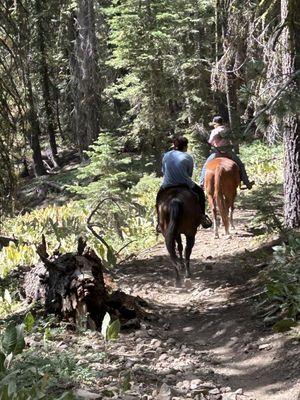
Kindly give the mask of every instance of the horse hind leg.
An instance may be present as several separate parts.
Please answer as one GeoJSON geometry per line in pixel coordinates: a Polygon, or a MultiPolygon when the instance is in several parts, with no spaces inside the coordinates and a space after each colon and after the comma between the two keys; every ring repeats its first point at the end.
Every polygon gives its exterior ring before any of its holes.
{"type": "Polygon", "coordinates": [[[225,234],[227,238],[231,238],[230,233],[230,228],[229,230],[230,225],[229,210],[230,210],[227,199],[223,199],[226,201],[224,201],[225,205],[222,218],[225,230],[225,234]]]}
{"type": "Polygon", "coordinates": [[[223,210],[222,220],[224,227],[225,231],[225,235],[227,239],[229,239],[231,238],[229,226],[230,226],[229,221],[230,223],[229,212],[229,208],[228,210],[227,206],[225,210],[223,210]]]}
{"type": "Polygon", "coordinates": [[[234,206],[231,206],[230,209],[230,228],[233,230],[235,230],[235,227],[233,219],[234,206]]]}
{"type": "Polygon", "coordinates": [[[182,286],[181,284],[180,265],[179,258],[177,257],[175,249],[175,240],[173,240],[171,246],[172,246],[170,249],[170,242],[167,242],[166,240],[166,245],[168,249],[172,265],[174,267],[175,271],[175,285],[176,287],[180,287],[182,286]]]}
{"type": "Polygon", "coordinates": [[[174,267],[175,271],[175,286],[177,287],[181,287],[181,277],[180,272],[181,266],[178,258],[175,252],[175,242],[174,244],[174,252],[169,252],[171,260],[172,266],[174,267]]]}
{"type": "Polygon", "coordinates": [[[177,244],[177,248],[179,256],[181,268],[182,271],[184,269],[183,252],[183,247],[182,242],[181,235],[179,234],[176,239],[177,244]]]}
{"type": "Polygon", "coordinates": [[[194,246],[195,240],[195,234],[193,235],[186,235],[186,239],[185,256],[185,260],[186,274],[186,278],[190,278],[191,277],[190,264],[190,257],[192,250],[194,246]]]}
{"type": "Polygon", "coordinates": [[[233,219],[233,215],[235,207],[234,208],[234,203],[236,196],[236,188],[233,192],[233,194],[230,200],[230,225],[231,229],[235,230],[234,220],[233,219]]]}
{"type": "MultiPolygon", "coordinates": [[[[233,222],[234,205],[234,201],[236,196],[236,192],[235,191],[228,199],[228,203],[227,201],[228,207],[228,211],[229,219],[228,224],[230,227],[230,229],[235,230],[234,221],[233,222]]],[[[230,238],[229,229],[228,227],[228,229],[228,232],[230,238]]]]}
{"type": "Polygon", "coordinates": [[[214,238],[217,239],[219,238],[218,228],[217,211],[217,206],[215,201],[214,199],[211,208],[212,208],[213,220],[214,238]]]}
{"type": "Polygon", "coordinates": [[[170,255],[171,263],[174,268],[175,272],[175,286],[177,287],[181,287],[181,275],[180,271],[181,267],[179,260],[177,256],[170,255]]]}
{"type": "Polygon", "coordinates": [[[216,202],[214,199],[212,194],[208,194],[208,200],[212,214],[213,224],[214,236],[215,238],[219,238],[218,229],[217,212],[217,207],[216,202]]]}
{"type": "Polygon", "coordinates": [[[221,218],[225,231],[225,236],[228,238],[230,238],[229,226],[229,205],[228,198],[221,192],[217,194],[217,196],[216,200],[221,218]]]}

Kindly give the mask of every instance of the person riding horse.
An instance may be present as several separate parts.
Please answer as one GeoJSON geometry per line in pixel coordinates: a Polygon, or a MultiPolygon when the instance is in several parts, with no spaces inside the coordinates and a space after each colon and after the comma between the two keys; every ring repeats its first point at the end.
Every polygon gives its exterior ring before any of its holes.
{"type": "Polygon", "coordinates": [[[159,220],[158,205],[160,201],[160,198],[164,191],[169,188],[181,186],[185,188],[189,188],[193,193],[195,193],[199,201],[201,209],[203,213],[200,217],[200,223],[204,228],[208,228],[212,226],[212,222],[205,214],[205,197],[203,189],[196,184],[191,178],[193,173],[194,163],[192,156],[187,153],[188,143],[188,139],[182,136],[176,137],[173,142],[173,149],[165,154],[162,161],[163,182],[158,192],[156,200],[156,207],[158,218],[157,230],[159,231],[159,220]]]}
{"type": "Polygon", "coordinates": [[[212,147],[212,153],[207,159],[202,169],[200,177],[200,187],[204,187],[205,174],[206,170],[207,163],[211,160],[221,155],[222,155],[231,159],[237,164],[240,170],[241,182],[242,180],[248,190],[253,188],[254,181],[250,182],[244,164],[233,150],[233,146],[231,142],[228,137],[230,132],[228,128],[224,124],[222,116],[214,116],[212,124],[214,127],[209,138],[208,142],[212,147]]]}

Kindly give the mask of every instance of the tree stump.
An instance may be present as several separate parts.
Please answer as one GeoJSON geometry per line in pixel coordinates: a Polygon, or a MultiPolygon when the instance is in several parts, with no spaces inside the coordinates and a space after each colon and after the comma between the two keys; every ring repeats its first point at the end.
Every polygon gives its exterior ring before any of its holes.
{"type": "Polygon", "coordinates": [[[126,294],[119,290],[112,292],[106,283],[104,278],[102,262],[93,250],[87,246],[83,240],[79,239],[77,253],[56,254],[50,257],[47,253],[45,237],[37,250],[41,260],[37,265],[29,270],[25,275],[23,287],[27,302],[40,301],[44,305],[46,313],[52,313],[67,321],[71,321],[78,325],[85,324],[88,329],[100,329],[106,311],[110,314],[112,319],[118,318],[123,326],[127,324],[129,320],[139,320],[146,317],[148,313],[143,308],[146,304],[143,300],[126,294]]]}

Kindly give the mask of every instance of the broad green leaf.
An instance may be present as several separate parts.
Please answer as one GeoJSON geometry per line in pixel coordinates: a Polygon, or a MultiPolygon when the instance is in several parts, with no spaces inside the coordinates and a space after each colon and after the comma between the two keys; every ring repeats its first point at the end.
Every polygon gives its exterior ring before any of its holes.
{"type": "Polygon", "coordinates": [[[43,339],[44,346],[46,346],[47,341],[50,340],[51,336],[51,329],[48,327],[47,327],[44,332],[43,339]]]}
{"type": "Polygon", "coordinates": [[[11,353],[7,355],[5,359],[5,368],[8,369],[9,369],[13,358],[13,353],[11,353]]]}
{"type": "Polygon", "coordinates": [[[8,325],[3,335],[2,340],[2,348],[5,354],[7,355],[11,353],[13,353],[15,346],[16,348],[18,333],[16,327],[13,325],[8,325]]]}
{"type": "Polygon", "coordinates": [[[17,340],[16,345],[13,352],[14,352],[15,355],[21,353],[25,347],[24,332],[24,325],[22,324],[16,326],[17,334],[17,340]]]}
{"type": "Polygon", "coordinates": [[[35,320],[31,312],[28,312],[25,317],[23,322],[25,327],[25,331],[27,332],[31,332],[33,328],[35,321],[35,320]]]}
{"type": "Polygon", "coordinates": [[[120,322],[118,319],[114,321],[109,326],[107,332],[107,340],[115,340],[118,338],[121,327],[120,322]]]}
{"type": "Polygon", "coordinates": [[[289,330],[293,327],[297,325],[297,324],[294,319],[290,318],[286,318],[286,319],[281,320],[274,324],[273,326],[273,330],[277,332],[285,332],[289,330]]]}
{"type": "Polygon", "coordinates": [[[110,315],[108,314],[110,313],[106,313],[102,322],[101,332],[105,340],[107,339],[107,332],[111,319],[110,315]]]}

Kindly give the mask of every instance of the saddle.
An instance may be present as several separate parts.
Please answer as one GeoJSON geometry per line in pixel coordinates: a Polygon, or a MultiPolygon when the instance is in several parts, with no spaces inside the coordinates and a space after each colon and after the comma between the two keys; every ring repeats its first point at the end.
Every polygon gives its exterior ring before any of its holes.
{"type": "Polygon", "coordinates": [[[168,186],[163,188],[163,187],[160,188],[157,194],[156,200],[156,204],[159,204],[161,195],[167,190],[172,189],[180,189],[180,188],[188,190],[194,194],[198,197],[197,193],[191,189],[188,185],[184,184],[177,184],[179,185],[174,185],[168,186]]]}
{"type": "MultiPolygon", "coordinates": [[[[158,208],[160,201],[161,196],[166,190],[179,188],[186,189],[195,195],[201,206],[201,200],[200,196],[195,190],[191,189],[188,185],[184,184],[177,184],[179,185],[174,185],[163,188],[161,187],[158,192],[157,194],[156,201],[156,205],[157,215],[158,213],[158,208]]],[[[206,229],[211,227],[212,226],[212,222],[210,218],[205,214],[201,214],[201,223],[202,227],[206,229]]],[[[159,220],[158,221],[156,231],[158,233],[160,233],[159,220]]],[[[203,195],[204,197],[204,193],[203,191],[203,195]]]]}
{"type": "Polygon", "coordinates": [[[227,158],[232,160],[232,156],[231,155],[232,150],[231,148],[229,152],[229,150],[227,146],[224,148],[219,148],[213,147],[213,153],[217,154],[216,155],[216,157],[222,157],[227,158]]]}

